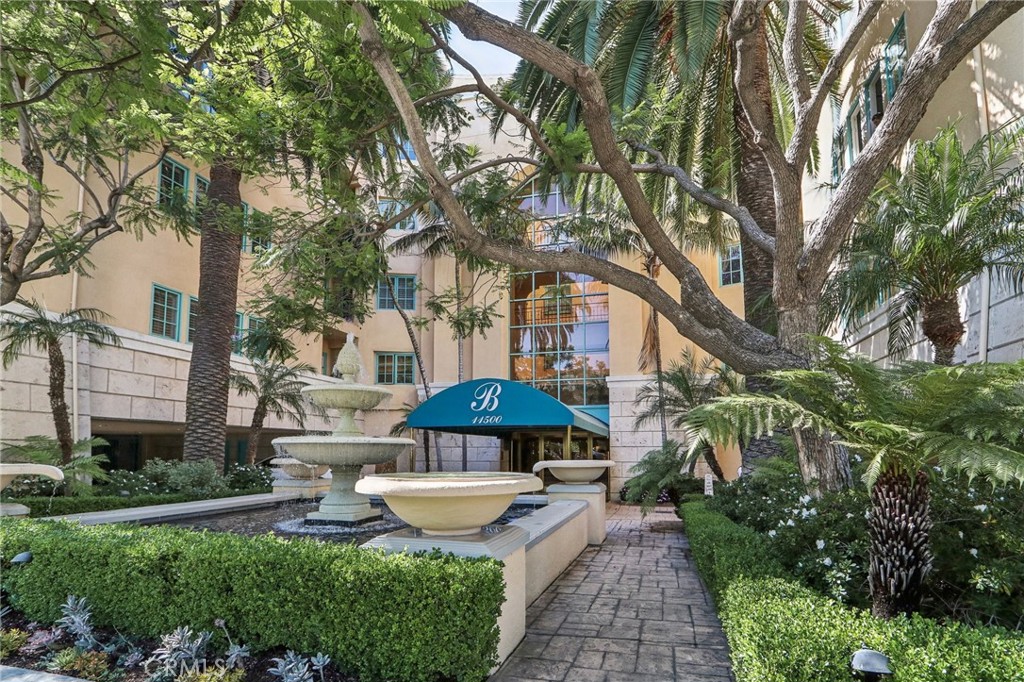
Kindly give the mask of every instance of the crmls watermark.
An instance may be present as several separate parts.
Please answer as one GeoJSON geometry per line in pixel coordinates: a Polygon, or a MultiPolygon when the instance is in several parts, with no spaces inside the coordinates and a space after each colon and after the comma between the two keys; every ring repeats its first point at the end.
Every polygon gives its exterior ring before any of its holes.
{"type": "Polygon", "coordinates": [[[210,663],[206,659],[190,661],[161,661],[150,658],[141,665],[147,676],[151,676],[157,673],[163,672],[175,679],[187,674],[199,675],[212,670],[225,671],[232,669],[225,660],[219,658],[210,663]]]}

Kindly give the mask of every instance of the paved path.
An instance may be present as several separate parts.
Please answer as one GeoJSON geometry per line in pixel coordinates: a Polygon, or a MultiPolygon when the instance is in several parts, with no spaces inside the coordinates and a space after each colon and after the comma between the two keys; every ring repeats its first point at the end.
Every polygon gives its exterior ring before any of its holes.
{"type": "Polygon", "coordinates": [[[637,507],[609,506],[607,540],[603,545],[586,549],[577,559],[527,610],[527,636],[492,680],[504,682],[543,680],[594,682],[644,681],[725,682],[732,679],[726,641],[712,602],[693,565],[680,521],[670,509],[658,510],[642,521],[637,507]]]}

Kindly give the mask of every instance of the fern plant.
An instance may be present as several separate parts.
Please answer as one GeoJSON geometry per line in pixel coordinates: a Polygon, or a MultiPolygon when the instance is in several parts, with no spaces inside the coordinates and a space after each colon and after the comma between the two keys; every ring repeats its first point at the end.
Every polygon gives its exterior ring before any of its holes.
{"type": "Polygon", "coordinates": [[[864,358],[853,356],[831,340],[815,339],[819,359],[812,369],[771,372],[767,376],[778,390],[774,395],[749,394],[726,396],[692,410],[686,420],[693,437],[691,453],[701,440],[728,443],[770,434],[779,426],[835,434],[838,442],[868,458],[864,479],[870,491],[871,509],[869,520],[870,554],[869,577],[873,614],[886,618],[914,611],[920,602],[921,586],[931,570],[932,556],[929,544],[929,477],[937,471],[952,470],[1001,482],[1024,480],[1024,363],[938,367],[925,363],[910,363],[894,369],[883,369],[864,358]]]}

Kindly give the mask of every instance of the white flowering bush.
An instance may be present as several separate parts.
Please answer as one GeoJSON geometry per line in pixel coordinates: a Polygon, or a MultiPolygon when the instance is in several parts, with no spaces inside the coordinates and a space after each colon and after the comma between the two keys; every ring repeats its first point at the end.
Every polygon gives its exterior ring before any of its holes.
{"type": "MultiPolygon", "coordinates": [[[[922,614],[938,618],[951,618],[973,624],[999,624],[1012,629],[1024,629],[1020,616],[1024,611],[1024,493],[1016,486],[995,487],[979,478],[972,482],[960,476],[933,480],[931,513],[935,523],[931,535],[935,556],[933,573],[927,582],[922,614]]],[[[850,605],[868,607],[867,568],[868,545],[867,520],[870,506],[866,489],[856,488],[817,500],[805,494],[795,466],[779,458],[753,474],[717,489],[715,497],[707,499],[708,507],[764,535],[780,564],[814,590],[850,605]]]]}

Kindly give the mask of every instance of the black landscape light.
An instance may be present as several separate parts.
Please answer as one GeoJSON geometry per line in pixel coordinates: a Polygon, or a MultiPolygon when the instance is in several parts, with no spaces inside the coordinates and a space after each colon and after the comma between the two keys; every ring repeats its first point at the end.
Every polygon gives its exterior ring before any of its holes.
{"type": "Polygon", "coordinates": [[[33,557],[31,551],[26,551],[15,555],[11,560],[12,565],[23,565],[27,564],[31,562],[33,557]]]}
{"type": "Polygon", "coordinates": [[[886,655],[878,651],[867,648],[866,644],[853,654],[851,661],[851,666],[855,678],[872,682],[878,682],[889,678],[894,674],[889,666],[890,660],[886,655]]]}

